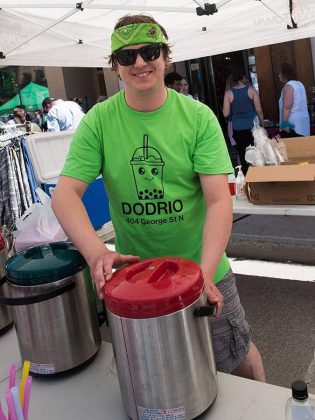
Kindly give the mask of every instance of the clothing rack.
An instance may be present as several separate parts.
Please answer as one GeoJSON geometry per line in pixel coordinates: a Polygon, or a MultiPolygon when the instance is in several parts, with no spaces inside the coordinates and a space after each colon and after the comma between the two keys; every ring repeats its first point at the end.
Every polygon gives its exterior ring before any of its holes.
{"type": "Polygon", "coordinates": [[[12,139],[18,139],[26,134],[24,130],[22,132],[21,127],[26,125],[24,124],[14,125],[14,126],[1,123],[0,125],[0,129],[3,133],[4,134],[0,134],[0,147],[2,147],[12,142],[12,139]]]}
{"type": "Polygon", "coordinates": [[[37,201],[32,184],[31,173],[29,166],[29,160],[24,142],[26,133],[20,130],[20,127],[14,126],[7,126],[1,123],[0,128],[5,133],[0,135],[0,225],[15,226],[16,220],[23,215],[25,211],[33,202],[37,201]]]}

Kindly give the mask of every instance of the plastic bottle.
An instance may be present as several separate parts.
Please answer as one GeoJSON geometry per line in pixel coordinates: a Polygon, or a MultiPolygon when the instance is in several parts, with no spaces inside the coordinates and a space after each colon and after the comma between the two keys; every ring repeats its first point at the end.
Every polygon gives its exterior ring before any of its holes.
{"type": "Polygon", "coordinates": [[[245,179],[244,175],[242,171],[242,167],[240,166],[236,166],[236,169],[238,169],[238,173],[235,182],[235,193],[236,199],[241,199],[245,197],[244,189],[244,185],[245,179]]]}
{"type": "Polygon", "coordinates": [[[294,381],[291,386],[292,390],[292,396],[287,400],[285,409],[286,413],[286,420],[315,420],[315,400],[308,397],[307,384],[303,381],[294,381]]]}
{"type": "Polygon", "coordinates": [[[232,196],[234,196],[236,192],[235,191],[235,175],[233,174],[229,174],[228,177],[229,189],[232,196]]]}
{"type": "Polygon", "coordinates": [[[25,123],[26,127],[26,131],[27,133],[31,133],[31,122],[30,121],[26,121],[26,125],[25,123]]]}

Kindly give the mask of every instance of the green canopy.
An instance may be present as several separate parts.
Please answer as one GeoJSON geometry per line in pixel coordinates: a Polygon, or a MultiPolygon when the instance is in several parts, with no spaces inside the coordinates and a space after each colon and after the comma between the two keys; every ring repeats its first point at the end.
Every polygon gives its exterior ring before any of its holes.
{"type": "Polygon", "coordinates": [[[19,91],[21,92],[16,95],[0,107],[0,113],[3,115],[4,111],[11,112],[15,107],[21,105],[25,105],[26,111],[30,111],[38,109],[42,107],[42,103],[43,99],[49,96],[49,91],[47,87],[36,84],[36,83],[31,82],[19,91]]]}

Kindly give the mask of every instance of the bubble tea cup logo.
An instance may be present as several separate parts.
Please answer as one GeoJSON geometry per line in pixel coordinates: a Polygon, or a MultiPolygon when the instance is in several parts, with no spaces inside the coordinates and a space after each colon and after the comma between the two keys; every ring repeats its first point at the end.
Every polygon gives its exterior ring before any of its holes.
{"type": "Polygon", "coordinates": [[[131,164],[138,197],[141,200],[161,199],[164,197],[163,176],[163,168],[165,164],[160,153],[157,149],[148,146],[148,135],[144,133],[143,140],[143,146],[136,149],[132,157],[131,164]]]}

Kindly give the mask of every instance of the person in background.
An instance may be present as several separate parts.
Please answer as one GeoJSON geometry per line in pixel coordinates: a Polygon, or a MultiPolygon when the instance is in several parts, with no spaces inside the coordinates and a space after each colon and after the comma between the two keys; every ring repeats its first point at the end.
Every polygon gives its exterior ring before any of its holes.
{"type": "Polygon", "coordinates": [[[27,121],[31,122],[32,118],[30,114],[27,112],[26,113],[26,109],[25,105],[22,104],[18,106],[23,109],[25,113],[26,117],[26,121],[27,121]]]}
{"type": "Polygon", "coordinates": [[[47,115],[45,114],[44,113],[42,109],[37,109],[36,111],[35,109],[32,119],[32,123],[36,123],[41,129],[43,131],[47,131],[47,115]]]}
{"type": "Polygon", "coordinates": [[[233,86],[234,88],[233,75],[231,74],[230,73],[226,80],[225,89],[225,91],[229,91],[233,86]]]}
{"type": "Polygon", "coordinates": [[[37,132],[41,132],[41,128],[40,127],[36,122],[32,122],[27,118],[27,114],[24,107],[20,106],[18,106],[14,108],[13,112],[13,116],[6,124],[9,126],[18,126],[18,128],[22,131],[37,132]],[[30,125],[27,127],[26,123],[30,125]]]}
{"type": "Polygon", "coordinates": [[[40,109],[36,109],[38,110],[35,110],[32,117],[31,122],[35,123],[41,127],[43,123],[42,112],[40,109]]]}
{"type": "Polygon", "coordinates": [[[181,92],[182,84],[181,82],[183,78],[179,73],[175,72],[171,72],[167,74],[166,73],[165,80],[164,78],[166,87],[173,89],[180,93],[181,92]]]}
{"type": "Polygon", "coordinates": [[[13,114],[9,114],[9,115],[2,117],[0,117],[3,123],[4,122],[6,124],[11,120],[13,119],[13,114]]]}
{"type": "Polygon", "coordinates": [[[165,69],[170,60],[170,50],[165,29],[150,16],[142,15],[127,15],[118,21],[112,34],[110,64],[124,82],[125,89],[100,104],[96,104],[83,119],[72,140],[68,156],[52,198],[52,207],[60,223],[70,239],[87,261],[99,295],[102,299],[105,281],[111,281],[113,268],[142,259],[162,256],[187,257],[200,264],[204,279],[206,296],[210,302],[217,305],[216,318],[212,320],[212,334],[218,370],[264,381],[264,371],[260,355],[251,340],[251,329],[245,318],[236,287],[235,277],[231,270],[225,251],[232,227],[232,201],[228,186],[228,174],[233,172],[224,137],[217,119],[211,109],[200,102],[191,100],[173,89],[166,88],[164,82],[165,69]],[[110,251],[94,231],[82,202],[82,197],[87,187],[100,173],[103,177],[110,202],[112,220],[116,236],[115,241],[116,251],[110,251]]]}
{"type": "Polygon", "coordinates": [[[19,106],[16,106],[13,111],[13,115],[11,119],[9,121],[8,119],[7,125],[16,125],[25,124],[26,122],[26,114],[25,109],[19,106]]]}
{"type": "Polygon", "coordinates": [[[81,108],[76,102],[72,101],[64,101],[60,99],[57,100],[50,97],[48,97],[43,100],[42,105],[44,113],[47,114],[47,131],[63,131],[77,128],[84,114],[81,108]]]}
{"type": "Polygon", "coordinates": [[[280,131],[288,131],[292,128],[295,133],[301,136],[310,136],[310,120],[307,105],[307,97],[305,87],[301,82],[297,80],[294,67],[287,63],[283,63],[280,67],[279,76],[280,82],[284,84],[279,101],[279,127],[280,131]]]}
{"type": "Polygon", "coordinates": [[[258,116],[261,125],[263,126],[264,120],[259,94],[254,87],[248,85],[247,77],[241,69],[234,69],[232,72],[231,88],[225,92],[223,106],[223,114],[225,118],[231,117],[233,132],[233,137],[236,143],[236,147],[238,152],[244,175],[246,175],[249,166],[245,159],[246,148],[254,143],[252,132],[254,118],[258,116]]]}
{"type": "Polygon", "coordinates": [[[190,99],[194,99],[192,95],[190,94],[189,93],[189,86],[186,78],[182,78],[181,82],[181,86],[180,93],[184,94],[184,95],[189,97],[190,99]]]}
{"type": "MultiPolygon", "coordinates": [[[[232,147],[236,145],[235,141],[233,137],[233,131],[231,115],[230,114],[227,118],[227,132],[230,143],[230,144],[232,147]]],[[[231,73],[227,78],[226,81],[225,91],[227,92],[228,91],[233,87],[233,78],[231,73]]]]}

